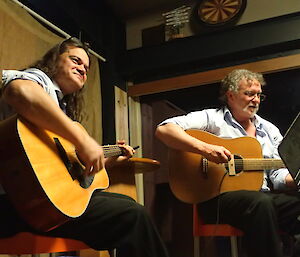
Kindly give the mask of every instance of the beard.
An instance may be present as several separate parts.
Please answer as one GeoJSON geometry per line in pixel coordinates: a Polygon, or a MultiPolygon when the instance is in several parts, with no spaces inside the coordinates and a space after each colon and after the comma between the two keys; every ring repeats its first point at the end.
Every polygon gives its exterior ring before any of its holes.
{"type": "Polygon", "coordinates": [[[249,104],[245,107],[243,109],[244,112],[248,112],[249,109],[253,110],[252,111],[250,115],[250,118],[253,118],[255,116],[259,109],[259,105],[257,104],[258,105],[254,105],[250,103],[251,104],[249,104]]]}

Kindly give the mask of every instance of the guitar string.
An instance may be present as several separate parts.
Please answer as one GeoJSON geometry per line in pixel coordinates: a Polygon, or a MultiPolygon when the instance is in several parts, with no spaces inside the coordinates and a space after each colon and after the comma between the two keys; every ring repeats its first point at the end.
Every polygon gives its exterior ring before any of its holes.
{"type": "Polygon", "coordinates": [[[262,169],[262,165],[264,169],[281,168],[286,167],[281,159],[252,159],[246,158],[248,159],[236,159],[235,162],[237,166],[239,166],[242,170],[242,167],[247,167],[246,170],[249,169],[249,170],[254,169],[258,169],[258,170],[262,169]]]}

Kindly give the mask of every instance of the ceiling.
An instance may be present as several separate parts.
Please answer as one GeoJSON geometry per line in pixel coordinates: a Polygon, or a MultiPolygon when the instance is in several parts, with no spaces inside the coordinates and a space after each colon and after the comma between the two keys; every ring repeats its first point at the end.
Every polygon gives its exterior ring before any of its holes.
{"type": "Polygon", "coordinates": [[[157,10],[170,10],[181,6],[184,4],[182,0],[105,0],[108,5],[112,8],[115,14],[119,17],[124,20],[138,16],[142,15],[144,13],[157,10]]]}

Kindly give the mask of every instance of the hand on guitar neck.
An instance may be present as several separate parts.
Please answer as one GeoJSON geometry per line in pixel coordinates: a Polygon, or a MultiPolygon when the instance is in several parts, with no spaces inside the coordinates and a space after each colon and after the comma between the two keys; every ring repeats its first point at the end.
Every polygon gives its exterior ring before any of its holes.
{"type": "MultiPolygon", "coordinates": [[[[112,168],[113,167],[120,165],[125,162],[134,155],[135,151],[138,147],[134,147],[134,148],[130,146],[125,144],[125,140],[118,140],[117,143],[117,145],[122,153],[122,154],[118,156],[114,156],[109,158],[105,158],[105,168],[108,170],[112,168]]],[[[105,149],[105,146],[104,147],[105,149]]]]}

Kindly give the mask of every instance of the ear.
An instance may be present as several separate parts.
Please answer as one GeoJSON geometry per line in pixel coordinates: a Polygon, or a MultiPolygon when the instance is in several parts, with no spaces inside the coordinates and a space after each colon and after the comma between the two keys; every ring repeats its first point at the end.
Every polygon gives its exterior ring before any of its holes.
{"type": "Polygon", "coordinates": [[[233,101],[234,95],[235,94],[231,91],[227,91],[226,94],[228,103],[229,101],[233,101]]]}

